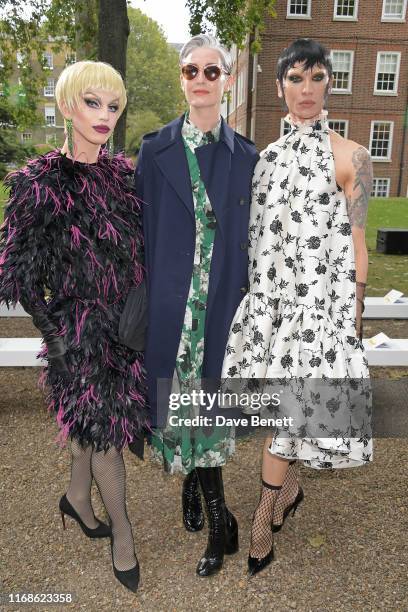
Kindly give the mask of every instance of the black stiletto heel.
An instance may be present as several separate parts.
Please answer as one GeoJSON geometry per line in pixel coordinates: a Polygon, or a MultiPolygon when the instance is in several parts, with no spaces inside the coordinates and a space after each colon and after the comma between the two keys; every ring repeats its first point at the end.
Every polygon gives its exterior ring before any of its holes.
{"type": "Polygon", "coordinates": [[[86,536],[90,538],[96,538],[111,537],[111,529],[105,524],[96,518],[99,524],[96,528],[92,529],[86,526],[78,514],[67,499],[65,493],[61,498],[59,504],[63,526],[63,529],[66,530],[65,515],[67,515],[74,519],[79,525],[86,536]]]}
{"type": "Polygon", "coordinates": [[[304,492],[300,486],[298,493],[294,501],[291,505],[286,508],[283,514],[283,522],[279,525],[273,525],[272,529],[273,533],[279,532],[281,529],[286,519],[289,515],[293,509],[292,516],[293,517],[297,509],[300,504],[304,498],[304,492]]]}

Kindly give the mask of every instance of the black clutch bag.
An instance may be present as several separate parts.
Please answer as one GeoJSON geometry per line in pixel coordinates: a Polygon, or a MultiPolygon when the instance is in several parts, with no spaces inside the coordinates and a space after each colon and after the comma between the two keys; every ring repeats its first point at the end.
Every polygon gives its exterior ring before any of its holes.
{"type": "Polygon", "coordinates": [[[147,325],[147,297],[145,280],[143,280],[137,287],[131,288],[128,294],[124,308],[119,321],[119,331],[118,335],[121,343],[134,350],[141,351],[145,349],[145,340],[147,325]]]}

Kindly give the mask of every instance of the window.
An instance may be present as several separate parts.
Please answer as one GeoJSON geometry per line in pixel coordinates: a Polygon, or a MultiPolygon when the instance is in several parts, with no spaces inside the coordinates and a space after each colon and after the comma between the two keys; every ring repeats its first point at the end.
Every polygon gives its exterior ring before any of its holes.
{"type": "Polygon", "coordinates": [[[24,59],[24,58],[23,54],[19,51],[17,51],[16,54],[16,59],[17,63],[19,66],[23,63],[24,59]]]}
{"type": "Polygon", "coordinates": [[[348,137],[348,121],[346,120],[329,120],[328,124],[330,129],[336,132],[343,137],[346,138],[348,137]]]}
{"type": "Polygon", "coordinates": [[[23,132],[21,136],[21,139],[23,143],[32,141],[32,133],[30,132],[23,132]]]}
{"type": "Polygon", "coordinates": [[[373,188],[371,193],[371,197],[389,197],[390,185],[390,178],[378,178],[374,177],[373,180],[373,188]]]}
{"type": "Polygon", "coordinates": [[[53,97],[55,93],[55,82],[54,78],[48,78],[47,80],[47,84],[44,88],[44,96],[49,97],[53,97]]]}
{"type": "Polygon", "coordinates": [[[390,161],[391,159],[393,128],[393,122],[385,121],[371,121],[370,150],[371,156],[374,161],[390,161]]]}
{"type": "Polygon", "coordinates": [[[55,106],[45,106],[44,113],[45,111],[45,122],[46,126],[55,126],[56,124],[55,106]]]}
{"type": "Polygon", "coordinates": [[[252,77],[252,90],[253,92],[256,88],[257,79],[258,65],[258,54],[254,54],[253,58],[252,77]]]}
{"type": "Polygon", "coordinates": [[[354,53],[353,51],[347,51],[333,50],[331,53],[333,68],[333,82],[332,93],[351,93],[352,85],[352,77],[354,53]]]}
{"type": "Polygon", "coordinates": [[[246,71],[241,71],[238,76],[237,87],[237,107],[244,103],[246,98],[245,94],[246,92],[245,91],[246,71]]]}
{"type": "Polygon", "coordinates": [[[311,0],[288,0],[287,5],[287,18],[310,19],[311,17],[311,0]]]}
{"type": "Polygon", "coordinates": [[[384,95],[397,95],[399,71],[400,63],[401,53],[387,52],[377,52],[377,58],[376,73],[374,93],[384,95]]]}
{"type": "Polygon", "coordinates": [[[68,65],[76,62],[76,53],[74,52],[67,54],[65,60],[65,64],[68,65]]]}
{"type": "Polygon", "coordinates": [[[357,20],[358,0],[335,0],[334,7],[334,13],[333,18],[336,20],[357,20]]]}
{"type": "Polygon", "coordinates": [[[280,125],[280,135],[281,137],[287,135],[291,130],[291,125],[286,121],[282,117],[280,125]]]}
{"type": "Polygon", "coordinates": [[[407,0],[383,0],[382,15],[381,21],[401,22],[405,20],[407,5],[407,0]]]}
{"type": "Polygon", "coordinates": [[[44,52],[43,56],[43,60],[46,68],[51,69],[53,69],[53,55],[52,53],[47,51],[48,52],[44,52]]]}

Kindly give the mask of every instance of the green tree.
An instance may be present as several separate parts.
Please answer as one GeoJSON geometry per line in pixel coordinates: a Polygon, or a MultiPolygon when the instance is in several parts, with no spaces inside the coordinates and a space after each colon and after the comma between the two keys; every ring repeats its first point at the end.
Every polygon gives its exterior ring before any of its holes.
{"type": "Polygon", "coordinates": [[[127,144],[127,151],[132,155],[136,156],[140,147],[142,139],[145,134],[156,130],[162,126],[163,122],[159,116],[153,110],[142,110],[127,114],[127,126],[126,130],[127,138],[126,140],[127,144]]]}
{"type": "Polygon", "coordinates": [[[128,41],[127,66],[128,112],[133,117],[139,113],[144,113],[139,123],[147,122],[150,128],[155,122],[152,114],[146,115],[148,110],[155,114],[160,120],[164,124],[175,118],[184,109],[184,97],[180,86],[178,60],[178,52],[168,44],[162,30],[156,22],[149,18],[137,9],[128,8],[128,13],[130,25],[130,33],[128,41]]]}
{"type": "Polygon", "coordinates": [[[7,168],[9,164],[21,164],[29,157],[33,155],[33,150],[29,147],[25,147],[20,144],[17,139],[16,126],[17,123],[13,108],[5,97],[0,97],[0,179],[4,177],[7,172],[7,168]]]}
{"type": "Polygon", "coordinates": [[[276,14],[274,9],[276,0],[186,0],[186,5],[190,13],[190,29],[192,36],[204,31],[214,30],[223,43],[227,45],[235,44],[241,48],[247,34],[253,34],[252,51],[257,53],[261,47],[261,35],[265,27],[265,19],[267,15],[274,17],[276,14]]]}

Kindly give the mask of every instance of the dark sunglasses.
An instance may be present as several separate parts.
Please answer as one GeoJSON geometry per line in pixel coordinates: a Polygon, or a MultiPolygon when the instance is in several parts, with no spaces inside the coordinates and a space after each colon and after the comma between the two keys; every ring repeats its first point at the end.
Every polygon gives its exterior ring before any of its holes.
{"type": "MultiPolygon", "coordinates": [[[[216,65],[209,65],[211,66],[206,66],[203,70],[206,79],[212,82],[217,80],[221,76],[222,72],[227,73],[223,69],[216,65]]],[[[199,67],[193,64],[186,64],[181,67],[181,71],[183,75],[186,80],[193,80],[198,75],[199,71],[199,67]]]]}

